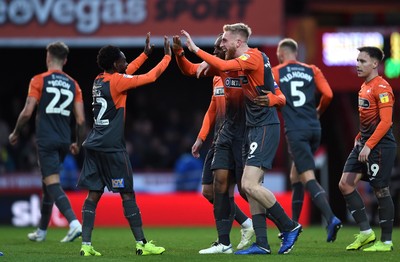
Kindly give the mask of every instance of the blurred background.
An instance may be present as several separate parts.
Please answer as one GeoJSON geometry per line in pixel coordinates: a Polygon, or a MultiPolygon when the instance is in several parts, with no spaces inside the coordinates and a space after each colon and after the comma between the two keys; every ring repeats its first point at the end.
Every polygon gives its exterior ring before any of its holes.
{"type": "MultiPolygon", "coordinates": [[[[396,0],[371,1],[367,0],[206,0],[4,0],[0,2],[0,56],[2,60],[0,102],[0,224],[12,224],[20,226],[35,225],[39,211],[38,198],[41,188],[40,175],[37,164],[34,128],[34,117],[25,128],[17,146],[11,147],[8,142],[8,135],[14,127],[17,118],[24,105],[31,77],[46,70],[46,45],[53,41],[64,41],[70,48],[70,54],[64,71],[77,80],[83,92],[88,132],[93,122],[91,108],[91,89],[94,78],[101,72],[96,63],[97,51],[104,45],[111,44],[119,46],[130,62],[143,51],[146,32],[151,32],[151,40],[157,48],[136,74],[145,73],[157,64],[163,55],[163,36],[168,35],[170,39],[184,29],[190,33],[197,44],[208,52],[213,52],[213,42],[225,23],[244,22],[252,28],[253,34],[250,39],[250,46],[259,48],[269,56],[272,65],[277,65],[276,50],[277,43],[284,37],[294,38],[300,46],[299,60],[316,65],[321,69],[334,91],[334,98],[329,108],[321,118],[323,136],[320,150],[316,156],[318,177],[328,193],[332,207],[341,219],[351,221],[346,212],[345,204],[337,186],[344,163],[353,145],[354,138],[358,131],[357,93],[362,83],[355,73],[355,61],[358,53],[357,46],[372,45],[382,47],[387,57],[379,70],[392,86],[395,96],[399,98],[400,76],[400,2],[396,0]]],[[[205,78],[199,79],[186,77],[181,74],[173,58],[168,68],[156,82],[131,91],[128,96],[126,118],[126,141],[133,168],[136,192],[153,195],[169,195],[185,191],[199,196],[202,162],[211,142],[212,134],[203,146],[200,159],[193,159],[190,153],[211,98],[212,90],[212,79],[205,78]]],[[[282,132],[280,147],[276,156],[273,170],[265,175],[265,185],[274,191],[290,209],[290,188],[288,177],[290,160],[282,132]]],[[[67,156],[61,176],[63,185],[70,195],[78,194],[75,185],[84,156],[82,152],[78,157],[67,156]]],[[[398,160],[393,171],[391,191],[396,207],[396,224],[399,225],[400,174],[398,160]]],[[[362,184],[360,190],[371,209],[370,216],[372,222],[376,224],[375,203],[367,184],[362,184]]],[[[315,214],[311,204],[304,212],[308,223],[321,223],[320,215],[315,214]]],[[[399,139],[399,101],[395,105],[393,124],[394,134],[399,139]]],[[[201,61],[187,50],[186,55],[193,62],[201,61]]],[[[75,205],[79,210],[83,200],[83,195],[75,205]]],[[[208,207],[205,199],[198,197],[200,201],[208,207]]]]}

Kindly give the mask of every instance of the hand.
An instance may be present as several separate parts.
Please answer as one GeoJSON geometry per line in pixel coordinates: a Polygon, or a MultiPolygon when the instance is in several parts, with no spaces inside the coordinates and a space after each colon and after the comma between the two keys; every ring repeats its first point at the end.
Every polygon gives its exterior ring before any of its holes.
{"type": "Polygon", "coordinates": [[[266,94],[267,95],[258,96],[253,100],[255,104],[259,105],[260,106],[269,106],[269,101],[270,103],[269,99],[268,94],[272,92],[271,91],[261,90],[262,92],[266,94]]]}
{"type": "Polygon", "coordinates": [[[169,38],[166,36],[164,36],[164,54],[167,55],[171,56],[172,52],[171,50],[169,38]]]}
{"type": "Polygon", "coordinates": [[[145,42],[146,44],[144,49],[144,53],[148,56],[152,53],[154,48],[154,44],[151,44],[150,46],[150,32],[148,32],[146,36],[146,40],[145,42]]]}
{"type": "Polygon", "coordinates": [[[173,36],[173,43],[172,48],[175,55],[177,55],[177,51],[178,52],[183,49],[180,38],[178,35],[174,35],[176,36],[173,36]]]}
{"type": "Polygon", "coordinates": [[[199,158],[200,156],[199,152],[202,146],[203,142],[200,138],[197,138],[195,142],[192,147],[192,156],[196,158],[199,158]]]}
{"type": "Polygon", "coordinates": [[[15,145],[18,141],[19,135],[14,132],[16,131],[12,132],[9,136],[9,141],[11,145],[15,145]]]}
{"type": "Polygon", "coordinates": [[[196,72],[196,76],[198,79],[203,71],[204,76],[205,75],[206,75],[210,68],[209,64],[203,61],[204,62],[200,63],[199,67],[198,67],[196,72]]]}
{"type": "Polygon", "coordinates": [[[358,161],[359,161],[363,163],[369,162],[368,161],[368,157],[371,151],[371,150],[368,146],[364,145],[364,146],[360,153],[359,152],[358,161]]]}
{"type": "Polygon", "coordinates": [[[75,155],[79,154],[80,148],[77,143],[72,143],[70,146],[70,152],[74,155],[75,155]]]}
{"type": "Polygon", "coordinates": [[[354,147],[359,146],[361,146],[361,142],[360,139],[355,139],[354,142],[354,147]]]}
{"type": "Polygon", "coordinates": [[[187,38],[186,43],[186,45],[191,52],[197,53],[197,52],[199,49],[194,43],[191,38],[190,34],[185,31],[186,30],[181,30],[181,34],[182,34],[187,38]]]}

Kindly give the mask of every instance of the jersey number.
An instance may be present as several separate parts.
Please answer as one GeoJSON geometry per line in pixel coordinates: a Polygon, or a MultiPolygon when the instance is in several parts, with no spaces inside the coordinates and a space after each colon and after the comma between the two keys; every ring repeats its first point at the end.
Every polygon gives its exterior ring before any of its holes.
{"type": "Polygon", "coordinates": [[[293,102],[294,107],[299,107],[304,105],[306,101],[306,97],[304,93],[302,91],[298,90],[298,88],[304,86],[304,82],[300,81],[293,81],[290,83],[291,91],[291,96],[294,97],[298,97],[298,100],[293,102]]]}
{"type": "Polygon", "coordinates": [[[96,125],[100,125],[102,126],[109,125],[109,120],[107,119],[102,119],[103,116],[107,108],[107,102],[104,98],[100,97],[96,97],[95,99],[96,103],[100,104],[101,106],[96,118],[95,119],[94,121],[96,125]]]}
{"type": "Polygon", "coordinates": [[[73,95],[72,91],[71,91],[67,89],[60,89],[53,87],[46,87],[46,92],[54,94],[53,98],[47,106],[46,109],[46,113],[51,114],[60,114],[64,116],[69,116],[70,114],[70,110],[65,109],[71,104],[74,95],[73,95]],[[66,97],[64,101],[58,106],[57,105],[62,97],[66,97]]]}

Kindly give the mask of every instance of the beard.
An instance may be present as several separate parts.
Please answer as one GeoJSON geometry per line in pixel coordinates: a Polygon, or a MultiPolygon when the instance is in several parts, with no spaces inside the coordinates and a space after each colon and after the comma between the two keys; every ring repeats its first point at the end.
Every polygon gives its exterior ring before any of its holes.
{"type": "Polygon", "coordinates": [[[233,48],[229,48],[226,52],[225,55],[225,59],[228,60],[236,58],[235,56],[236,52],[236,48],[232,47],[233,48]]]}

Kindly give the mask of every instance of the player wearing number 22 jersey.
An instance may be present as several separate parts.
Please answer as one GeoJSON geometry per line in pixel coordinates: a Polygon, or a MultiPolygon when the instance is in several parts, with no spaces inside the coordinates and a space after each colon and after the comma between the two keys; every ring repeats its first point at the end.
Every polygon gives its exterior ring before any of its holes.
{"type": "Polygon", "coordinates": [[[152,49],[150,43],[150,32],[146,37],[146,45],[143,53],[128,65],[125,55],[118,47],[109,45],[100,48],[97,58],[97,63],[104,71],[95,78],[92,90],[94,123],[91,131],[83,144],[85,151],[85,157],[81,174],[77,185],[89,191],[82,207],[82,244],[80,252],[81,256],[101,256],[100,252],[96,251],[92,245],[92,233],[94,226],[96,209],[106,186],[109,191],[120,194],[122,202],[123,211],[136,242],[136,255],[158,255],[164,252],[165,248],[155,246],[151,241],[147,241],[143,231],[141,214],[136,199],[133,183],[133,174],[125,144],[124,134],[125,110],[127,95],[129,90],[154,82],[166,69],[171,59],[171,52],[168,38],[164,36],[164,57],[155,67],[146,74],[132,75],[146,60],[152,49]]]}

